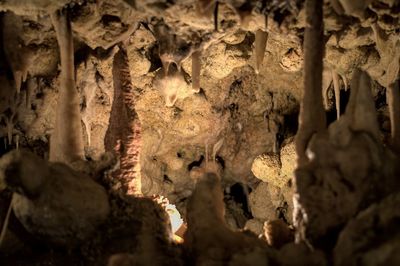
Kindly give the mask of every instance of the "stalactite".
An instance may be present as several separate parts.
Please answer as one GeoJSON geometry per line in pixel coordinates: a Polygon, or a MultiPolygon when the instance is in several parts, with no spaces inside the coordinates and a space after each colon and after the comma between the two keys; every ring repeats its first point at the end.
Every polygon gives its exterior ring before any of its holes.
{"type": "Polygon", "coordinates": [[[218,17],[219,7],[219,3],[220,2],[216,1],[214,9],[214,30],[217,31],[218,31],[218,17]]]}
{"type": "Polygon", "coordinates": [[[162,63],[162,67],[164,71],[164,75],[167,76],[168,76],[169,72],[170,64],[171,66],[171,61],[170,61],[164,56],[161,55],[160,58],[162,63]]]}
{"type": "Polygon", "coordinates": [[[82,117],[82,122],[84,126],[87,137],[88,145],[89,147],[91,144],[91,131],[90,122],[89,122],[87,117],[82,117]]]}
{"type": "Polygon", "coordinates": [[[337,115],[337,119],[339,119],[340,115],[340,85],[339,80],[340,78],[337,72],[333,70],[332,71],[332,75],[334,91],[335,99],[336,111],[337,115]]]}
{"type": "Polygon", "coordinates": [[[118,169],[112,173],[114,177],[122,181],[124,187],[129,195],[142,196],[141,187],[140,165],[141,133],[141,124],[135,109],[136,101],[138,96],[135,91],[131,83],[129,64],[126,49],[120,44],[120,49],[114,56],[112,73],[114,81],[114,100],[111,112],[109,128],[106,135],[105,144],[107,150],[114,150],[120,160],[120,165],[118,169]]]}
{"type": "Polygon", "coordinates": [[[19,134],[15,135],[15,138],[16,150],[19,150],[19,135],[17,135],[19,134]]]}
{"type": "Polygon", "coordinates": [[[194,92],[198,93],[200,90],[200,81],[201,63],[201,51],[196,51],[192,53],[192,88],[194,92]]]}
{"type": "Polygon", "coordinates": [[[391,143],[395,151],[400,152],[400,93],[399,82],[397,79],[397,81],[388,86],[386,94],[387,96],[387,103],[389,108],[389,112],[391,125],[391,143]]]}
{"type": "Polygon", "coordinates": [[[25,104],[26,108],[29,108],[30,106],[30,96],[33,91],[38,87],[38,78],[30,78],[27,83],[25,97],[25,104]]]}
{"type": "Polygon", "coordinates": [[[212,155],[212,160],[215,161],[216,161],[216,155],[221,148],[224,142],[224,138],[222,138],[216,142],[213,146],[212,155]]]}
{"type": "Polygon", "coordinates": [[[16,70],[12,70],[15,84],[15,87],[18,94],[19,94],[21,89],[22,83],[26,81],[27,80],[28,72],[28,68],[29,64],[30,63],[26,62],[25,63],[22,67],[22,69],[16,70]]]}
{"type": "Polygon", "coordinates": [[[13,73],[15,84],[16,90],[19,95],[20,91],[20,90],[22,82],[22,71],[13,71],[13,73]]]}
{"type": "Polygon", "coordinates": [[[6,125],[7,133],[8,145],[12,145],[12,138],[14,129],[15,119],[15,113],[12,113],[11,116],[6,119],[6,125]]]}
{"type": "Polygon", "coordinates": [[[296,139],[296,151],[298,158],[298,164],[306,163],[307,159],[305,153],[308,142],[314,133],[324,130],[326,127],[326,119],[322,101],[322,88],[323,54],[324,50],[323,31],[323,15],[322,8],[323,2],[319,0],[306,0],[305,4],[306,20],[306,25],[304,41],[304,88],[301,105],[299,119],[299,127],[296,139]]]}
{"type": "Polygon", "coordinates": [[[82,89],[81,93],[83,96],[84,101],[83,104],[84,107],[81,110],[81,115],[83,126],[84,129],[86,134],[88,146],[91,146],[91,135],[92,137],[91,130],[91,124],[92,120],[95,115],[93,109],[94,111],[94,104],[96,93],[96,87],[89,86],[82,89]]]}
{"type": "Polygon", "coordinates": [[[323,101],[325,108],[329,109],[328,96],[328,91],[331,86],[332,82],[332,75],[331,70],[325,69],[324,68],[322,75],[322,93],[323,101]]]}
{"type": "Polygon", "coordinates": [[[348,82],[346,76],[344,75],[339,74],[343,82],[345,92],[346,91],[348,90],[348,82]]]}
{"type": "Polygon", "coordinates": [[[73,39],[70,21],[66,11],[57,11],[51,14],[52,23],[55,29],[60,51],[61,63],[60,86],[56,117],[55,127],[51,137],[49,161],[54,161],[63,162],[69,164],[75,161],[83,159],[84,153],[81,124],[80,105],[78,92],[75,86],[74,71],[74,58],[73,39]]]}
{"type": "Polygon", "coordinates": [[[268,33],[267,32],[260,29],[256,31],[255,38],[255,48],[256,66],[255,71],[257,75],[259,72],[259,70],[264,58],[265,54],[266,46],[268,37],[268,33]]]}

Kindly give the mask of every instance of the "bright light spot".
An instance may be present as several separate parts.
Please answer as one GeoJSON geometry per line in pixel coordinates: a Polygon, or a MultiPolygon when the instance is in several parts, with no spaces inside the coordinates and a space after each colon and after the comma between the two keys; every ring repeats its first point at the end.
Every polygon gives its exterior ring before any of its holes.
{"type": "Polygon", "coordinates": [[[181,74],[177,74],[175,75],[171,75],[163,78],[157,81],[156,86],[159,88],[165,99],[165,105],[168,107],[172,107],[178,99],[183,99],[187,97],[192,94],[193,94],[193,91],[191,91],[191,86],[190,88],[181,74]]]}
{"type": "Polygon", "coordinates": [[[176,234],[179,229],[181,229],[184,225],[183,219],[182,219],[180,214],[175,205],[170,203],[168,199],[162,196],[158,195],[159,196],[154,196],[154,200],[163,207],[169,216],[172,232],[174,234],[173,238],[176,242],[181,243],[184,241],[181,237],[183,235],[180,235],[180,236],[176,234]]]}
{"type": "Polygon", "coordinates": [[[172,232],[175,234],[182,225],[183,223],[183,221],[180,214],[175,205],[168,203],[166,207],[166,210],[170,218],[172,228],[172,232]]]}

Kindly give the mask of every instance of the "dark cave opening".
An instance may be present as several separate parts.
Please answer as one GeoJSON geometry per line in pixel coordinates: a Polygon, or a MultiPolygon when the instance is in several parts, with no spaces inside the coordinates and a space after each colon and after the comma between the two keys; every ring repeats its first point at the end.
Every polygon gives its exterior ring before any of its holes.
{"type": "Polygon", "coordinates": [[[251,188],[248,186],[242,183],[235,183],[229,187],[229,193],[227,193],[234,201],[235,202],[241,207],[246,218],[250,219],[253,217],[250,209],[248,196],[251,192],[251,188]]]}
{"type": "Polygon", "coordinates": [[[194,161],[187,166],[188,171],[190,171],[195,167],[200,167],[204,159],[204,157],[202,154],[199,159],[196,161],[194,161]]]}

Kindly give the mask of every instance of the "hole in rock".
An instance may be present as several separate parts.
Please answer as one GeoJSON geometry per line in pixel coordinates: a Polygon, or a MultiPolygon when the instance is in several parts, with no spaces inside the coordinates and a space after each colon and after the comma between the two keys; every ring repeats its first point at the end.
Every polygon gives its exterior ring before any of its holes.
{"type": "Polygon", "coordinates": [[[163,180],[165,183],[172,184],[173,182],[169,177],[168,175],[163,175],[163,180]]]}
{"type": "Polygon", "coordinates": [[[101,19],[101,23],[105,26],[108,26],[113,23],[121,23],[121,21],[119,17],[113,15],[105,14],[107,15],[103,15],[101,19]]]}
{"type": "Polygon", "coordinates": [[[225,169],[225,163],[224,159],[220,156],[216,156],[216,161],[221,165],[222,169],[225,169]]]}
{"type": "Polygon", "coordinates": [[[229,191],[229,195],[236,203],[242,207],[243,211],[243,212],[247,218],[252,218],[252,215],[250,210],[248,198],[248,194],[249,194],[251,189],[248,186],[241,183],[235,183],[230,187],[229,191]]]}
{"type": "Polygon", "coordinates": [[[199,160],[195,161],[194,161],[188,165],[188,171],[190,171],[195,167],[199,167],[202,163],[204,159],[204,157],[205,156],[201,155],[199,160]]]}

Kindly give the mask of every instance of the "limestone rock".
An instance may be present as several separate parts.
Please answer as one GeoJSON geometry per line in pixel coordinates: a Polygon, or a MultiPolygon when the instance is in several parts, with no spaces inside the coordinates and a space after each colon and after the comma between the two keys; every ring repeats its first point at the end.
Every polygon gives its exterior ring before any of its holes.
{"type": "Polygon", "coordinates": [[[218,43],[210,47],[205,55],[204,67],[207,74],[215,78],[220,79],[225,77],[229,75],[232,71],[235,68],[243,66],[247,64],[246,59],[249,57],[241,50],[234,46],[228,47],[222,43],[218,43]]]}
{"type": "Polygon", "coordinates": [[[117,43],[128,39],[135,29],[139,14],[126,1],[120,0],[110,2],[110,1],[99,0],[95,3],[85,2],[81,5],[77,5],[75,8],[75,16],[72,17],[72,25],[74,33],[82,39],[88,45],[93,49],[100,47],[107,49],[117,43]]]}
{"type": "Polygon", "coordinates": [[[281,169],[281,175],[285,175],[288,179],[292,179],[297,163],[296,161],[297,159],[297,155],[296,155],[294,142],[293,138],[286,141],[281,149],[280,153],[281,169]]]}
{"type": "Polygon", "coordinates": [[[273,256],[273,251],[269,249],[264,242],[258,239],[253,234],[245,234],[235,231],[229,229],[224,220],[224,210],[223,193],[221,189],[220,176],[216,172],[205,169],[203,174],[198,181],[195,189],[188,202],[187,209],[187,217],[188,229],[185,235],[185,245],[191,253],[196,264],[205,265],[220,265],[225,261],[229,261],[236,258],[240,261],[245,260],[246,254],[259,249],[265,254],[265,261],[269,261],[269,258],[273,256]]]}
{"type": "Polygon", "coordinates": [[[73,0],[32,0],[34,1],[28,0],[8,0],[0,3],[0,10],[9,10],[16,14],[21,15],[30,15],[37,14],[44,15],[49,12],[53,12],[63,7],[69,3],[76,2],[73,0]]]}
{"type": "Polygon", "coordinates": [[[278,249],[282,247],[282,246],[286,244],[294,241],[294,233],[289,227],[286,223],[281,220],[271,220],[264,223],[264,235],[269,245],[278,249]]]}
{"type": "Polygon", "coordinates": [[[374,104],[372,98],[369,80],[367,74],[357,72],[352,83],[352,92],[345,114],[337,121],[331,125],[327,131],[313,136],[308,145],[307,155],[311,163],[299,167],[295,173],[294,223],[298,230],[298,236],[302,239],[307,238],[317,245],[327,240],[321,237],[333,234],[329,239],[333,239],[342,226],[366,205],[378,200],[383,196],[398,190],[400,186],[399,180],[392,178],[398,174],[397,161],[391,153],[383,147],[379,136],[374,104]]]}
{"type": "Polygon", "coordinates": [[[284,184],[284,180],[280,180],[280,172],[281,164],[280,160],[279,155],[276,154],[272,155],[265,154],[257,157],[254,161],[252,165],[252,171],[255,176],[264,182],[266,182],[274,185],[280,187],[284,184]]]}
{"type": "Polygon", "coordinates": [[[343,230],[340,235],[334,251],[334,265],[396,265],[400,263],[400,240],[398,234],[397,222],[400,216],[400,214],[398,206],[400,202],[400,193],[389,196],[380,202],[372,205],[350,221],[343,230]]]}
{"type": "Polygon", "coordinates": [[[239,43],[243,42],[246,36],[246,32],[241,30],[239,30],[234,33],[235,34],[229,35],[222,40],[228,44],[233,45],[241,44],[239,43]]]}
{"type": "Polygon", "coordinates": [[[259,220],[254,218],[247,221],[244,228],[251,231],[252,232],[257,235],[261,235],[262,234],[264,230],[263,229],[263,223],[259,220]]]}
{"type": "Polygon", "coordinates": [[[313,250],[315,251],[310,250],[308,246],[304,243],[298,244],[293,243],[289,243],[283,247],[279,250],[279,254],[278,256],[280,265],[287,266],[305,265],[316,266],[324,266],[329,265],[326,257],[321,250],[313,250]]]}
{"type": "Polygon", "coordinates": [[[271,184],[265,183],[266,182],[261,182],[254,191],[250,194],[249,198],[250,206],[253,216],[258,219],[265,221],[266,220],[272,220],[277,218],[277,209],[281,202],[282,202],[283,198],[280,192],[280,188],[271,184]]]}
{"type": "Polygon", "coordinates": [[[131,76],[141,76],[146,74],[150,71],[151,63],[144,53],[143,51],[137,50],[128,49],[127,53],[128,53],[129,62],[133,62],[131,63],[130,64],[130,70],[131,76]]]}
{"type": "Polygon", "coordinates": [[[78,173],[60,163],[50,164],[30,153],[14,151],[1,158],[1,178],[5,180],[9,188],[17,192],[14,196],[13,211],[26,230],[36,237],[55,243],[68,246],[77,244],[81,241],[86,239],[96,231],[98,225],[106,220],[110,209],[107,195],[105,189],[86,176],[78,173]]]}
{"type": "Polygon", "coordinates": [[[6,12],[3,18],[4,28],[3,32],[4,48],[7,60],[10,65],[14,75],[15,83],[21,83],[21,78],[25,81],[28,73],[32,76],[47,76],[54,75],[57,69],[59,58],[58,46],[54,31],[49,18],[37,18],[33,16],[17,16],[10,12],[6,12]],[[21,72],[20,80],[16,80],[16,72],[21,72]]]}
{"type": "Polygon", "coordinates": [[[280,66],[286,71],[291,72],[296,72],[301,70],[303,65],[303,52],[298,48],[296,49],[289,49],[282,57],[280,62],[280,66]]]}

